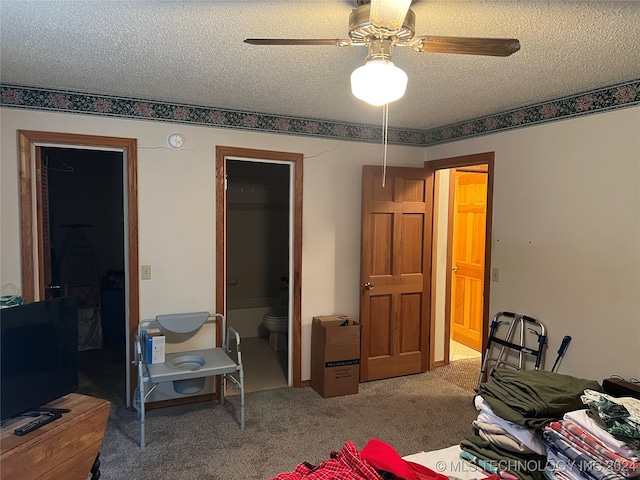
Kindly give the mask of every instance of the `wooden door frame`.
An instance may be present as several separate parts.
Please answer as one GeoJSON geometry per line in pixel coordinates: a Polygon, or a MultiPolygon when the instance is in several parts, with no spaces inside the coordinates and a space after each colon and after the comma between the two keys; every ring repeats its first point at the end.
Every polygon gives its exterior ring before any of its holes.
{"type": "MultiPolygon", "coordinates": [[[[34,201],[38,192],[34,190],[35,186],[34,157],[43,146],[66,147],[81,147],[117,149],[123,151],[126,170],[126,216],[128,221],[126,242],[128,258],[124,260],[128,268],[127,282],[128,286],[126,297],[129,339],[127,351],[127,365],[133,355],[132,344],[139,322],[138,242],[137,173],[137,139],[115,137],[23,130],[18,130],[19,160],[19,186],[22,294],[26,303],[33,302],[44,298],[44,285],[42,271],[42,219],[38,218],[37,207],[34,201]],[[36,248],[38,260],[36,262],[36,248]]],[[[128,371],[130,395],[137,385],[137,376],[131,367],[128,371]]]]}
{"type": "Polygon", "coordinates": [[[261,160],[272,160],[286,162],[294,165],[294,177],[289,181],[293,181],[294,194],[293,217],[293,278],[289,285],[293,295],[292,330],[292,350],[291,354],[292,366],[292,377],[289,382],[295,387],[304,386],[301,377],[301,291],[302,249],[302,205],[303,183],[303,154],[223,146],[216,146],[216,305],[216,312],[226,315],[226,249],[227,239],[226,218],[227,212],[225,188],[227,157],[261,160]]]}
{"type": "MultiPolygon", "coordinates": [[[[476,154],[426,161],[425,166],[437,171],[447,169],[466,167],[487,164],[487,193],[486,206],[484,272],[482,338],[481,344],[483,352],[487,342],[490,317],[490,283],[492,231],[493,194],[494,172],[494,162],[495,152],[485,152],[476,154]]],[[[445,299],[445,336],[444,357],[445,365],[449,363],[450,350],[449,346],[451,307],[451,293],[450,289],[451,279],[451,253],[448,247],[447,256],[447,265],[445,299]]],[[[434,357],[435,341],[435,321],[431,321],[430,369],[436,366],[434,357]]],[[[432,302],[432,319],[434,318],[435,302],[432,302]]],[[[434,295],[435,282],[432,282],[431,288],[434,295]]],[[[434,212],[434,222],[436,217],[436,212],[434,212]]],[[[433,238],[437,236],[434,231],[433,238]]]]}

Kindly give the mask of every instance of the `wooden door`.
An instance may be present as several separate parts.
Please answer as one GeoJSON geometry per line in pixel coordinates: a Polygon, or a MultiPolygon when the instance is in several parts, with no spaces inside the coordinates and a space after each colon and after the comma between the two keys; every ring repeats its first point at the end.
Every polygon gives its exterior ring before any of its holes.
{"type": "Polygon", "coordinates": [[[361,332],[361,382],[427,371],[428,367],[431,247],[433,194],[433,172],[425,169],[394,167],[386,169],[386,186],[382,187],[382,168],[378,166],[363,166],[362,198],[361,298],[360,308],[361,332]]]}
{"type": "Polygon", "coordinates": [[[466,172],[457,170],[455,174],[455,196],[453,214],[452,274],[451,279],[451,338],[477,351],[482,351],[484,270],[487,181],[487,172],[466,172]]]}

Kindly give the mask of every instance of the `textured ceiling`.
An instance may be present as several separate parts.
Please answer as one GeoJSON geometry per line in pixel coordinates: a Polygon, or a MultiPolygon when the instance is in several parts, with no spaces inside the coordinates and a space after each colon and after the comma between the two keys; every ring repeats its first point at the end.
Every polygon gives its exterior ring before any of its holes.
{"type": "MultiPolygon", "coordinates": [[[[352,70],[364,63],[367,48],[322,46],[253,46],[242,43],[246,37],[347,38],[349,14],[356,4],[355,0],[225,1],[32,1],[0,0],[0,82],[267,113],[357,123],[380,124],[382,110],[369,106],[351,96],[349,79],[352,70]]],[[[410,76],[406,95],[390,106],[390,126],[425,130],[640,77],[640,1],[506,1],[418,0],[411,6],[417,16],[415,34],[519,38],[522,50],[507,58],[418,53],[406,48],[395,48],[392,60],[410,76]]]]}

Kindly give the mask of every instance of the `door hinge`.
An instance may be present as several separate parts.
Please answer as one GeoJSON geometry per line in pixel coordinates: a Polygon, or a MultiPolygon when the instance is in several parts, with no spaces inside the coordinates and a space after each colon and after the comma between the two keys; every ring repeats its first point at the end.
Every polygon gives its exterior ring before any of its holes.
{"type": "Polygon", "coordinates": [[[37,170],[36,168],[36,180],[37,182],[41,182],[42,178],[42,171],[39,167],[37,170]]]}

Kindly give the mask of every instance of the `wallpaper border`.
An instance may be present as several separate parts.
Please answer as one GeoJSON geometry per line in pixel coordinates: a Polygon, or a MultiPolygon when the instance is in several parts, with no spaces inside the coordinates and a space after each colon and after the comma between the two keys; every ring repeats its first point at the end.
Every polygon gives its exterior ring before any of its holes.
{"type": "MultiPolygon", "coordinates": [[[[257,112],[155,101],[146,99],[123,97],[2,83],[0,87],[0,107],[15,108],[138,119],[261,132],[377,143],[382,141],[382,130],[380,126],[344,123],[326,120],[274,115],[257,112]]],[[[640,78],[603,87],[458,123],[427,130],[408,130],[389,128],[388,138],[389,144],[416,146],[428,146],[566,119],[640,105],[640,78]]]]}

